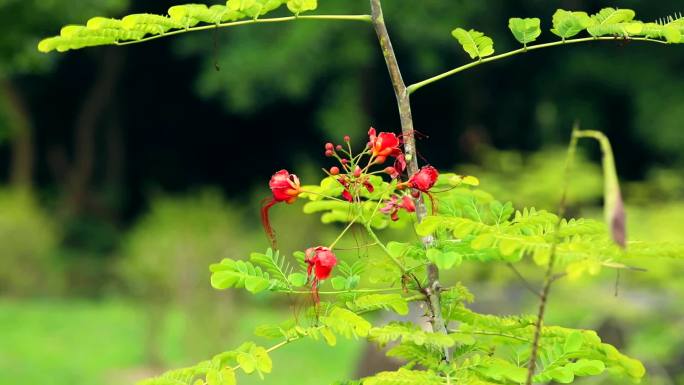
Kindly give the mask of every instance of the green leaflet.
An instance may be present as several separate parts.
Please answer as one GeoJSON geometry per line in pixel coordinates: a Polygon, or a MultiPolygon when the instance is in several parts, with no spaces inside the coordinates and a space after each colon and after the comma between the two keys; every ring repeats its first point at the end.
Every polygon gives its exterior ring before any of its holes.
{"type": "Polygon", "coordinates": [[[672,22],[664,25],[657,23],[643,23],[642,28],[641,35],[650,38],[663,39],[670,43],[680,43],[683,41],[684,31],[684,27],[672,22]]]}
{"type": "MultiPolygon", "coordinates": [[[[292,273],[293,269],[287,262],[284,255],[282,257],[277,249],[275,252],[270,248],[264,253],[252,253],[250,256],[250,261],[257,265],[261,266],[265,271],[269,273],[272,278],[278,281],[283,285],[286,286],[290,285],[289,276],[292,273]]],[[[301,279],[299,277],[295,276],[296,283],[300,283],[301,279]]]]}
{"type": "Polygon", "coordinates": [[[540,19],[538,18],[511,18],[509,21],[509,28],[518,42],[524,45],[535,41],[541,34],[540,19]]]}
{"type": "Polygon", "coordinates": [[[635,16],[635,11],[628,9],[603,8],[599,13],[592,15],[587,30],[591,36],[600,36],[609,35],[624,36],[639,35],[642,31],[643,27],[643,23],[639,22],[632,22],[635,16]]]}
{"type": "Polygon", "coordinates": [[[321,323],[327,326],[334,332],[347,338],[356,337],[367,337],[372,325],[363,318],[352,311],[335,306],[327,317],[321,317],[321,323]]]}
{"type": "Polygon", "coordinates": [[[506,383],[510,381],[521,384],[525,382],[527,374],[527,368],[517,366],[505,360],[493,357],[485,360],[486,365],[480,365],[476,370],[482,375],[490,379],[506,383]]]}
{"type": "Polygon", "coordinates": [[[427,250],[426,256],[428,260],[433,263],[441,270],[447,270],[452,268],[452,267],[460,265],[463,259],[462,255],[457,252],[453,251],[445,251],[435,248],[431,248],[427,250]]]}
{"type": "Polygon", "coordinates": [[[288,9],[293,13],[297,15],[302,12],[314,10],[317,8],[317,0],[288,0],[287,5],[288,9]]]}
{"type": "Polygon", "coordinates": [[[472,59],[478,58],[481,59],[495,53],[493,39],[484,35],[484,33],[472,29],[468,31],[462,28],[458,28],[452,31],[452,36],[457,39],[465,51],[469,54],[472,59]]]}
{"type": "Polygon", "coordinates": [[[443,385],[444,381],[441,377],[429,371],[420,371],[404,369],[400,369],[395,372],[381,372],[372,377],[369,377],[363,380],[363,385],[443,385]]]}
{"type": "Polygon", "coordinates": [[[237,355],[236,359],[242,370],[247,374],[251,374],[256,371],[263,380],[263,373],[270,373],[272,370],[272,361],[268,353],[265,348],[257,346],[252,346],[248,351],[242,352],[237,355]]]}
{"type": "Polygon", "coordinates": [[[221,263],[210,265],[210,271],[212,272],[211,279],[211,283],[212,287],[221,290],[229,288],[244,288],[250,292],[255,294],[265,290],[272,286],[268,273],[263,272],[260,267],[255,267],[252,263],[243,261],[237,261],[230,259],[224,259],[221,263]]]}
{"type": "Polygon", "coordinates": [[[382,346],[384,346],[393,341],[400,340],[405,343],[409,342],[419,346],[429,346],[439,348],[452,347],[455,343],[454,339],[447,335],[440,333],[432,333],[421,330],[417,325],[406,322],[392,322],[383,326],[370,329],[369,339],[377,343],[382,346]]]}
{"type": "Polygon", "coordinates": [[[563,39],[572,37],[584,30],[590,23],[591,19],[586,12],[575,12],[558,9],[553,16],[553,29],[550,31],[563,39]]]}
{"type": "Polygon", "coordinates": [[[357,298],[352,302],[348,302],[347,305],[350,309],[357,312],[362,311],[369,311],[383,309],[391,309],[399,315],[407,315],[409,312],[408,302],[399,294],[371,294],[369,295],[365,295],[357,298]]]}

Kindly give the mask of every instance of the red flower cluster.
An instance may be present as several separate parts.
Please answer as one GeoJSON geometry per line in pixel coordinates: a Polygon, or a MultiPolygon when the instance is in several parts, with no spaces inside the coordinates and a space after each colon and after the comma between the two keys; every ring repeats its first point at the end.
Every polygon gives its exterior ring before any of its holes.
{"type": "Polygon", "coordinates": [[[380,211],[386,214],[390,214],[392,221],[396,221],[399,219],[398,214],[399,210],[403,209],[410,213],[415,212],[416,208],[413,199],[409,196],[406,195],[402,196],[401,200],[395,195],[393,195],[383,208],[380,209],[380,211]]]}
{"type": "MultiPolygon", "coordinates": [[[[401,137],[389,132],[377,132],[372,126],[368,132],[368,144],[361,153],[352,153],[350,136],[345,136],[343,144],[326,143],[324,147],[326,156],[337,160],[339,164],[328,169],[328,175],[343,186],[342,197],[349,202],[361,201],[360,193],[364,190],[373,193],[376,187],[370,182],[379,179],[376,175],[383,172],[393,179],[401,179],[406,169],[406,160],[401,148],[402,142],[401,137]],[[394,165],[381,169],[389,157],[394,159],[394,165]]],[[[426,194],[432,202],[433,213],[436,209],[435,202],[430,190],[437,182],[439,174],[433,166],[426,166],[408,177],[407,181],[385,185],[395,189],[395,193],[387,191],[391,196],[379,210],[396,222],[399,218],[399,210],[405,210],[408,214],[416,211],[414,198],[419,198],[421,193],[426,194]],[[411,193],[405,190],[411,188],[411,193]]],[[[269,184],[272,196],[263,201],[261,212],[263,226],[274,250],[277,249],[275,234],[269,220],[269,211],[276,203],[293,204],[303,192],[299,178],[285,170],[281,170],[272,175],[269,184]]],[[[332,249],[335,243],[329,247],[320,246],[307,249],[305,253],[305,261],[307,265],[307,279],[311,286],[311,293],[317,307],[320,301],[318,289],[320,282],[330,278],[338,261],[332,249]]]]}

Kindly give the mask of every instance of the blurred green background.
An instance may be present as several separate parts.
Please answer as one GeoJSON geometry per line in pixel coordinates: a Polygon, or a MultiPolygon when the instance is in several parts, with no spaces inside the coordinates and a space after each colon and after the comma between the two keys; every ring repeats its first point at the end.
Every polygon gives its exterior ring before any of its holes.
{"type": "MultiPolygon", "coordinates": [[[[79,23],[95,15],[117,16],[137,12],[162,12],[178,2],[155,0],[134,3],[126,0],[0,0],[0,19],[4,28],[0,43],[0,384],[127,384],[169,368],[191,364],[247,339],[255,325],[289,318],[298,305],[291,300],[266,297],[250,299],[235,293],[217,293],[209,287],[207,266],[225,257],[237,258],[267,247],[258,219],[258,208],[271,173],[282,168],[293,169],[309,184],[325,164],[321,144],[348,134],[361,146],[369,124],[383,130],[399,130],[394,98],[372,30],[354,23],[307,22],[219,30],[123,48],[98,48],[61,55],[40,55],[35,48],[40,38],[54,34],[62,24],[79,23]]],[[[520,207],[529,206],[553,210],[559,198],[564,149],[572,122],[579,119],[583,128],[603,130],[612,140],[628,208],[629,232],[633,239],[684,242],[684,48],[616,42],[547,50],[482,67],[419,91],[413,98],[421,157],[440,168],[480,176],[483,189],[520,207]]],[[[645,362],[650,372],[644,384],[684,384],[684,262],[642,262],[650,267],[648,273],[605,273],[593,279],[558,284],[551,300],[549,321],[567,326],[598,329],[603,338],[645,362]]],[[[682,9],[679,1],[524,1],[388,0],[384,12],[409,84],[466,62],[466,57],[449,33],[455,26],[474,27],[494,37],[498,53],[517,47],[506,28],[508,16],[540,17],[547,32],[552,12],[559,7],[596,10],[609,5],[635,8],[640,18],[648,21],[682,9]]],[[[353,375],[365,347],[359,342],[346,342],[335,349],[305,341],[275,353],[275,371],[265,384],[324,384],[353,375]]],[[[475,291],[478,309],[502,314],[534,311],[534,300],[505,266],[465,266],[456,277],[475,291]]],[[[596,146],[585,146],[571,185],[571,214],[600,218],[601,192],[600,155],[596,146]]],[[[299,206],[273,209],[275,228],[288,229],[280,247],[288,253],[332,237],[335,229],[321,229],[316,218],[300,215],[299,206]]],[[[320,13],[366,13],[367,1],[321,0],[320,13]]],[[[535,283],[541,274],[531,266],[520,268],[535,283]]],[[[608,377],[592,383],[615,384],[608,377]]]]}

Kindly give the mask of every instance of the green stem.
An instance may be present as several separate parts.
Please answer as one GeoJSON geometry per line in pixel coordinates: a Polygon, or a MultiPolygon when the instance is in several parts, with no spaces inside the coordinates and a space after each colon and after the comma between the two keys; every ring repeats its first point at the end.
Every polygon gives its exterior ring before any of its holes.
{"type": "Polygon", "coordinates": [[[513,335],[502,333],[483,331],[474,331],[454,330],[450,330],[449,333],[468,334],[477,335],[490,336],[508,338],[513,339],[524,342],[530,342],[530,340],[520,337],[513,335]]]}
{"type": "MultiPolygon", "coordinates": [[[[319,294],[324,295],[333,295],[353,293],[376,293],[387,292],[402,291],[402,288],[382,288],[380,289],[356,289],[352,290],[332,291],[320,291],[319,294]]],[[[282,290],[278,293],[295,294],[306,294],[310,295],[312,291],[301,291],[291,290],[293,291],[286,290],[282,290]]]]}
{"type": "Polygon", "coordinates": [[[400,269],[402,273],[402,275],[406,274],[406,270],[404,266],[397,258],[392,255],[386,247],[377,236],[372,229],[369,223],[368,225],[367,223],[366,228],[368,233],[371,237],[377,244],[393,261],[400,269]]]}
{"type": "Polygon", "coordinates": [[[551,247],[547,269],[545,275],[543,287],[540,296],[537,318],[534,327],[534,333],[528,366],[527,377],[525,385],[532,385],[543,327],[546,308],[551,287],[557,278],[553,275],[557,254],[557,250],[560,240],[558,236],[560,229],[561,223],[566,212],[567,202],[567,196],[569,187],[572,168],[576,153],[578,138],[578,124],[576,123],[573,128],[571,139],[568,148],[564,172],[564,178],[563,189],[558,210],[558,220],[555,226],[551,247]]]}
{"type": "Polygon", "coordinates": [[[352,220],[338,236],[332,243],[328,248],[332,250],[335,246],[342,238],[346,233],[356,222],[361,215],[362,214],[359,214],[352,220]]]}
{"type": "Polygon", "coordinates": [[[271,18],[243,20],[239,21],[214,24],[204,25],[197,27],[193,27],[181,29],[132,41],[120,42],[115,42],[114,45],[122,46],[140,43],[167,37],[185,33],[199,31],[253,24],[257,24],[274,23],[301,20],[325,20],[348,21],[359,21],[371,23],[371,15],[302,15],[300,16],[295,16],[271,18]]]}
{"type": "MultiPolygon", "coordinates": [[[[555,42],[532,45],[497,55],[481,59],[464,65],[417,83],[411,85],[406,88],[409,95],[425,86],[464,71],[480,65],[539,49],[577,43],[597,41],[614,41],[626,38],[606,37],[588,37],[586,38],[581,38],[557,41],[555,42]]],[[[651,42],[655,43],[668,44],[668,43],[660,40],[647,38],[628,38],[625,40],[651,42]]]]}

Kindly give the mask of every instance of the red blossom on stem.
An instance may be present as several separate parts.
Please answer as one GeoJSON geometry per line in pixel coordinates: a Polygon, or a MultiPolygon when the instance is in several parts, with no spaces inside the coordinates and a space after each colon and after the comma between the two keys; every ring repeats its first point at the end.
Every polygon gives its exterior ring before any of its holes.
{"type": "Polygon", "coordinates": [[[393,195],[383,208],[380,209],[380,211],[386,214],[390,214],[392,221],[396,221],[399,219],[398,214],[399,210],[403,209],[410,213],[415,212],[416,208],[414,203],[410,196],[405,195],[400,199],[395,195],[393,195]]]}
{"type": "Polygon", "coordinates": [[[269,187],[272,193],[272,198],[262,201],[261,216],[262,224],[266,234],[270,241],[273,249],[277,249],[277,245],[275,233],[271,226],[269,216],[269,211],[271,207],[280,202],[291,204],[295,202],[302,191],[299,179],[296,175],[290,173],[286,170],[280,170],[272,176],[269,182],[269,187]]]}
{"type": "Polygon", "coordinates": [[[417,172],[411,176],[408,182],[408,186],[422,192],[426,193],[436,184],[439,173],[435,167],[429,166],[424,166],[417,172]]]}
{"type": "Polygon", "coordinates": [[[401,142],[395,133],[382,132],[377,135],[375,128],[371,127],[368,133],[369,137],[369,145],[372,156],[376,158],[376,163],[380,164],[385,162],[387,157],[391,156],[396,157],[402,154],[400,147],[401,142]]]}
{"type": "Polygon", "coordinates": [[[307,249],[305,253],[306,257],[305,260],[308,265],[307,270],[307,276],[311,282],[312,296],[315,304],[319,305],[320,299],[318,292],[319,281],[327,279],[331,276],[332,271],[338,262],[336,257],[330,248],[319,246],[317,247],[307,249]]]}

